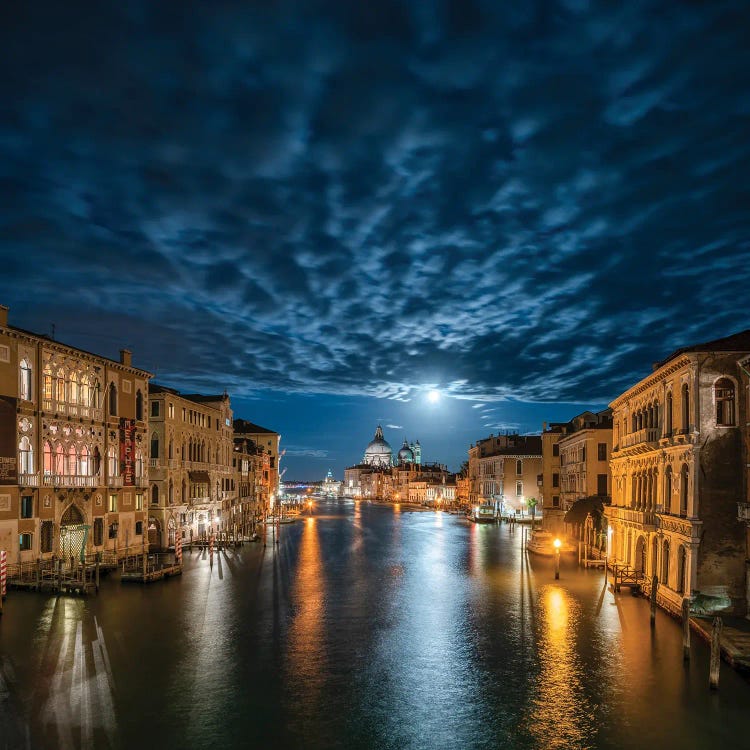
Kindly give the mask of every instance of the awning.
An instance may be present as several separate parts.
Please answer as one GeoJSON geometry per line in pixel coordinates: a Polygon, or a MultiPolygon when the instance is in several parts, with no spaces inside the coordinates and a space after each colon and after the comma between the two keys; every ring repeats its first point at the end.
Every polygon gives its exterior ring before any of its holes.
{"type": "Polygon", "coordinates": [[[208,472],[204,471],[188,471],[190,481],[197,484],[210,484],[210,480],[208,472]]]}
{"type": "Polygon", "coordinates": [[[576,500],[564,516],[564,523],[572,525],[580,525],[585,523],[586,518],[590,513],[594,518],[595,526],[599,527],[599,520],[603,513],[603,498],[596,496],[590,496],[576,500]]]}

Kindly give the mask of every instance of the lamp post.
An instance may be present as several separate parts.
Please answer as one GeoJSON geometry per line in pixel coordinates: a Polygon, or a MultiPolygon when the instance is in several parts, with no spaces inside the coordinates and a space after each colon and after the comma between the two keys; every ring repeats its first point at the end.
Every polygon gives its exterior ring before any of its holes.
{"type": "Polygon", "coordinates": [[[559,577],[560,563],[560,550],[561,542],[559,538],[555,538],[553,543],[555,550],[555,564],[554,568],[555,572],[555,579],[558,580],[560,576],[559,577]]]}

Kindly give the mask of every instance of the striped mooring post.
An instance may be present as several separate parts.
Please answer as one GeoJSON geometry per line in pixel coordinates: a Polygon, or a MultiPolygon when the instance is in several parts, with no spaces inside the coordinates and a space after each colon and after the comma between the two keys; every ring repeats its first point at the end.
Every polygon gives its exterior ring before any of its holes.
{"type": "Polygon", "coordinates": [[[175,541],[175,560],[177,564],[182,565],[182,546],[181,533],[179,529],[176,534],[175,541]]]}
{"type": "Polygon", "coordinates": [[[0,615],[2,615],[3,609],[3,599],[6,595],[7,581],[7,554],[5,550],[0,550],[0,615]]]}
{"type": "Polygon", "coordinates": [[[210,563],[212,564],[213,562],[214,546],[214,536],[213,529],[210,534],[209,541],[209,553],[210,563]]]}

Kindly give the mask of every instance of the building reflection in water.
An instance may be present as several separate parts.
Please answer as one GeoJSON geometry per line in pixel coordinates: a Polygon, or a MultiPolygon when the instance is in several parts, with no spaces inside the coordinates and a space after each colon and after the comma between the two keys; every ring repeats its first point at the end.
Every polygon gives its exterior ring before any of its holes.
{"type": "Polygon", "coordinates": [[[535,694],[530,706],[529,731],[538,741],[539,747],[556,748],[588,747],[596,734],[593,722],[592,710],[583,687],[583,667],[576,653],[576,633],[579,626],[580,606],[563,587],[549,584],[541,590],[539,617],[540,636],[538,645],[539,671],[535,694]]]}

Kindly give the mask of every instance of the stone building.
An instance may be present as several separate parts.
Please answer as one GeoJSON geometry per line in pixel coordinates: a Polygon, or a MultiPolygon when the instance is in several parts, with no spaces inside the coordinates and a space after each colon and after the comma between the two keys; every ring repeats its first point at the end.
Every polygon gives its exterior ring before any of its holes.
{"type": "Polygon", "coordinates": [[[280,451],[281,434],[275,431],[261,426],[247,420],[238,418],[234,422],[234,438],[242,437],[252,440],[258,448],[268,454],[268,486],[270,493],[268,497],[268,501],[272,507],[280,491],[280,461],[285,451],[280,451]]]}
{"type": "Polygon", "coordinates": [[[142,550],[145,517],[144,498],[149,478],[145,461],[147,388],[151,374],[132,365],[130,351],[121,350],[118,362],[9,325],[7,308],[0,305],[0,549],[7,550],[11,563],[55,556],[67,558],[104,551],[119,555],[142,550]]]}
{"type": "Polygon", "coordinates": [[[233,471],[236,493],[225,505],[224,513],[229,529],[246,536],[256,531],[258,524],[269,513],[272,476],[270,465],[271,456],[268,451],[260,447],[251,439],[238,433],[234,438],[233,471]]]}
{"type": "Polygon", "coordinates": [[[564,534],[564,521],[565,509],[561,502],[560,459],[559,441],[564,436],[568,423],[545,423],[541,434],[542,448],[542,482],[539,488],[540,492],[544,530],[557,535],[564,534]]]}
{"type": "Polygon", "coordinates": [[[740,387],[743,393],[747,411],[747,417],[743,419],[738,419],[738,426],[742,435],[742,464],[745,468],[743,490],[737,505],[737,518],[745,527],[746,591],[746,600],[748,604],[748,616],[750,616],[750,356],[742,356],[738,362],[740,370],[740,387]]]}
{"type": "Polygon", "coordinates": [[[232,411],[228,395],[183,394],[172,388],[151,384],[149,391],[149,457],[150,475],[148,533],[151,546],[163,548],[174,547],[175,533],[180,533],[185,541],[225,528],[221,509],[234,497],[232,464],[233,442],[232,411]]]}
{"type": "Polygon", "coordinates": [[[692,596],[694,610],[709,612],[720,611],[744,612],[746,607],[745,527],[738,519],[736,500],[743,497],[746,471],[743,467],[743,436],[740,426],[748,422],[747,393],[740,386],[743,374],[737,360],[744,360],[750,352],[750,330],[721,339],[680,349],[654,366],[653,372],[612,402],[614,429],[611,463],[612,485],[612,505],[605,510],[611,529],[610,555],[618,561],[659,580],[659,604],[678,613],[683,597],[692,596]]]}
{"type": "Polygon", "coordinates": [[[542,441],[540,435],[524,436],[514,435],[490,435],[469,448],[469,498],[472,505],[492,504],[503,514],[528,513],[531,504],[538,502],[542,476],[542,441]]]}

